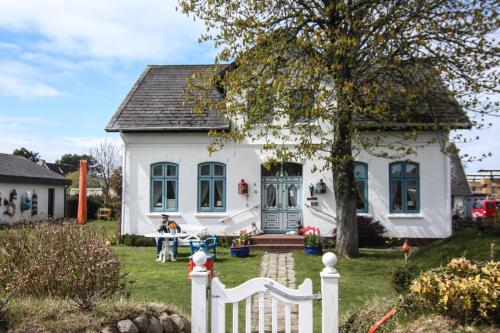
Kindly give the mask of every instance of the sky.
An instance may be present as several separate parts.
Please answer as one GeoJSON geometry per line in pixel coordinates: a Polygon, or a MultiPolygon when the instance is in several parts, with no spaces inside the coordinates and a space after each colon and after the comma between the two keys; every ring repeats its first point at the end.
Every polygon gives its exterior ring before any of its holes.
{"type": "MultiPolygon", "coordinates": [[[[119,134],[104,132],[105,126],[147,64],[203,64],[212,62],[216,53],[211,44],[198,44],[198,37],[204,30],[203,24],[187,17],[175,9],[177,1],[173,0],[21,0],[0,0],[0,153],[11,153],[16,148],[23,147],[40,153],[43,159],[52,162],[66,153],[87,153],[89,149],[105,139],[120,143],[119,134]]],[[[460,146],[463,152],[475,155],[491,152],[494,156],[482,162],[467,163],[467,173],[476,172],[479,168],[500,169],[500,120],[490,119],[494,124],[493,128],[480,131],[468,131],[466,135],[473,137],[480,136],[479,140],[460,146]]]]}

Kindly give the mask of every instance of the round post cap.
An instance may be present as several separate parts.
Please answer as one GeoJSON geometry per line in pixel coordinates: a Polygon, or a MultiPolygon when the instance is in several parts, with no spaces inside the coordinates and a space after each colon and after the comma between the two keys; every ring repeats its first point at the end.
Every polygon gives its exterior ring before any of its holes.
{"type": "Polygon", "coordinates": [[[337,262],[337,258],[335,254],[331,252],[326,252],[322,257],[322,263],[323,263],[325,267],[322,272],[332,274],[338,273],[337,272],[335,268],[337,262]]]}

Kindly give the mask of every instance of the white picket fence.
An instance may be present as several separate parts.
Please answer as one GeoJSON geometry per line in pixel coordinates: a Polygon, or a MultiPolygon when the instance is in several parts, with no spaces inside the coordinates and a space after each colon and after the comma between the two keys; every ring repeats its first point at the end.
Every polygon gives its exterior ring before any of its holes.
{"type": "Polygon", "coordinates": [[[205,252],[199,251],[193,256],[193,260],[196,265],[190,275],[192,279],[191,316],[191,333],[226,333],[226,304],[232,304],[232,333],[239,333],[239,302],[245,301],[245,316],[244,331],[248,333],[252,332],[252,295],[258,295],[258,333],[264,333],[265,325],[265,306],[264,297],[267,292],[271,297],[271,324],[273,333],[278,332],[278,319],[285,319],[285,332],[290,333],[292,329],[292,320],[291,309],[292,305],[298,305],[298,329],[300,333],[311,333],[313,329],[313,300],[321,298],[322,306],[322,333],[338,333],[338,285],[340,277],[335,268],[337,260],[335,254],[328,252],[323,255],[322,260],[325,267],[320,273],[321,283],[321,294],[313,294],[312,281],[307,278],[296,290],[290,289],[268,278],[254,278],[237,287],[228,289],[215,277],[211,282],[211,290],[209,294],[208,272],[204,266],[207,259],[205,252]],[[211,298],[211,330],[208,329],[208,298],[211,298]],[[278,301],[285,305],[284,318],[279,318],[278,307],[278,301]]]}

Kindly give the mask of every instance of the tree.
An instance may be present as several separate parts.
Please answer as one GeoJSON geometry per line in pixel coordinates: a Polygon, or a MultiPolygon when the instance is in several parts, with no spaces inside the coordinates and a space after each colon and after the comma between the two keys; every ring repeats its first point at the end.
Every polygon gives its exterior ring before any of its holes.
{"type": "Polygon", "coordinates": [[[60,164],[64,164],[69,165],[74,167],[78,170],[80,166],[80,160],[85,160],[87,161],[89,173],[93,173],[95,168],[96,162],[95,158],[90,155],[86,154],[71,154],[67,153],[67,154],[62,155],[60,159],[55,161],[55,163],[60,164]]]}
{"type": "Polygon", "coordinates": [[[111,142],[105,140],[90,150],[90,155],[94,158],[96,162],[95,166],[94,175],[100,179],[104,198],[104,204],[106,205],[110,202],[111,194],[111,181],[113,174],[114,170],[118,168],[120,164],[120,149],[116,145],[111,142]]]}
{"type": "Polygon", "coordinates": [[[32,151],[29,150],[23,147],[21,148],[16,149],[13,151],[13,155],[20,156],[21,156],[32,161],[36,163],[37,162],[39,161],[41,156],[40,155],[38,152],[32,151]]]}
{"type": "Polygon", "coordinates": [[[264,149],[271,151],[276,160],[318,159],[318,169],[331,170],[333,175],[337,221],[337,253],[346,256],[358,256],[358,250],[353,163],[356,153],[363,149],[383,157],[416,153],[407,143],[415,140],[422,131],[431,129],[441,134],[432,139],[446,141],[450,127],[442,118],[443,109],[475,111],[485,115],[491,112],[491,102],[480,103],[478,93],[498,92],[498,48],[493,36],[498,27],[497,1],[493,0],[463,1],[437,0],[433,1],[417,0],[229,0],[223,1],[179,0],[181,11],[205,21],[208,32],[201,37],[201,41],[213,41],[218,50],[213,71],[193,75],[186,93],[186,101],[192,103],[195,111],[217,110],[235,124],[229,132],[211,132],[213,139],[208,151],[219,149],[228,141],[240,142],[248,138],[265,140],[264,149]],[[398,142],[387,142],[386,132],[394,123],[406,130],[398,142]],[[223,92],[222,97],[214,99],[213,88],[223,92]],[[424,114],[430,118],[424,126],[419,125],[424,114]],[[286,143],[294,143],[292,150],[286,143]],[[218,65],[230,62],[229,66],[218,65]]]}

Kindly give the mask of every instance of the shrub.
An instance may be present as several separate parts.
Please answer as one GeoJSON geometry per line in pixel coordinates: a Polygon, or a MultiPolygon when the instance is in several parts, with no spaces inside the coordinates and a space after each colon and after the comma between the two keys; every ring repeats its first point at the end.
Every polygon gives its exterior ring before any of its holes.
{"type": "Polygon", "coordinates": [[[391,273],[391,284],[395,290],[399,293],[405,293],[409,291],[409,287],[411,283],[416,276],[416,272],[417,270],[415,265],[406,263],[405,264],[395,267],[391,273]]]}
{"type": "MultiPolygon", "coordinates": [[[[102,196],[95,195],[87,196],[87,219],[93,219],[97,218],[97,213],[98,209],[104,206],[103,201],[104,203],[102,196]]],[[[68,196],[66,200],[66,216],[73,218],[77,218],[78,210],[78,196],[68,196]]]]}
{"type": "Polygon", "coordinates": [[[83,310],[89,309],[101,300],[112,295],[119,290],[123,276],[120,272],[120,263],[114,256],[111,249],[105,243],[105,235],[79,225],[66,223],[59,225],[55,224],[41,223],[32,228],[17,228],[8,230],[0,240],[0,255],[3,259],[0,263],[0,288],[11,284],[17,287],[18,293],[40,297],[47,296],[61,297],[69,300],[83,310]]]}
{"type": "Polygon", "coordinates": [[[126,234],[122,236],[122,243],[127,246],[140,247],[149,247],[156,246],[155,240],[153,239],[138,235],[136,235],[126,234]]]}
{"type": "MultiPolygon", "coordinates": [[[[369,331],[370,327],[374,324],[388,312],[397,304],[397,300],[393,299],[378,298],[376,297],[369,300],[357,311],[349,315],[346,321],[339,329],[339,333],[365,333],[369,331]]],[[[394,317],[386,321],[376,332],[392,332],[395,326],[395,322],[394,317]]]]}
{"type": "MultiPolygon", "coordinates": [[[[373,221],[373,217],[361,216],[356,217],[358,224],[358,237],[359,247],[376,248],[383,247],[387,247],[387,244],[383,236],[386,230],[384,226],[378,221],[373,221]]],[[[336,229],[332,232],[333,239],[336,239],[336,229]]]]}
{"type": "Polygon", "coordinates": [[[488,321],[497,322],[500,318],[500,312],[498,306],[498,294],[500,287],[500,262],[491,261],[486,263],[475,263],[464,258],[452,259],[448,265],[422,273],[410,286],[411,294],[415,299],[416,303],[440,313],[444,314],[463,322],[488,321]]]}
{"type": "Polygon", "coordinates": [[[222,247],[227,248],[231,246],[233,237],[232,237],[229,235],[225,234],[224,236],[217,237],[217,245],[218,247],[222,247]]]}
{"type": "Polygon", "coordinates": [[[374,221],[372,217],[361,216],[357,216],[358,228],[358,237],[360,247],[384,247],[385,245],[383,236],[386,230],[384,226],[378,221],[374,221]]]}
{"type": "Polygon", "coordinates": [[[5,314],[7,307],[7,305],[10,299],[14,293],[14,288],[9,285],[4,286],[6,287],[0,288],[0,332],[2,332],[5,328],[6,322],[5,318],[5,314]]]}

